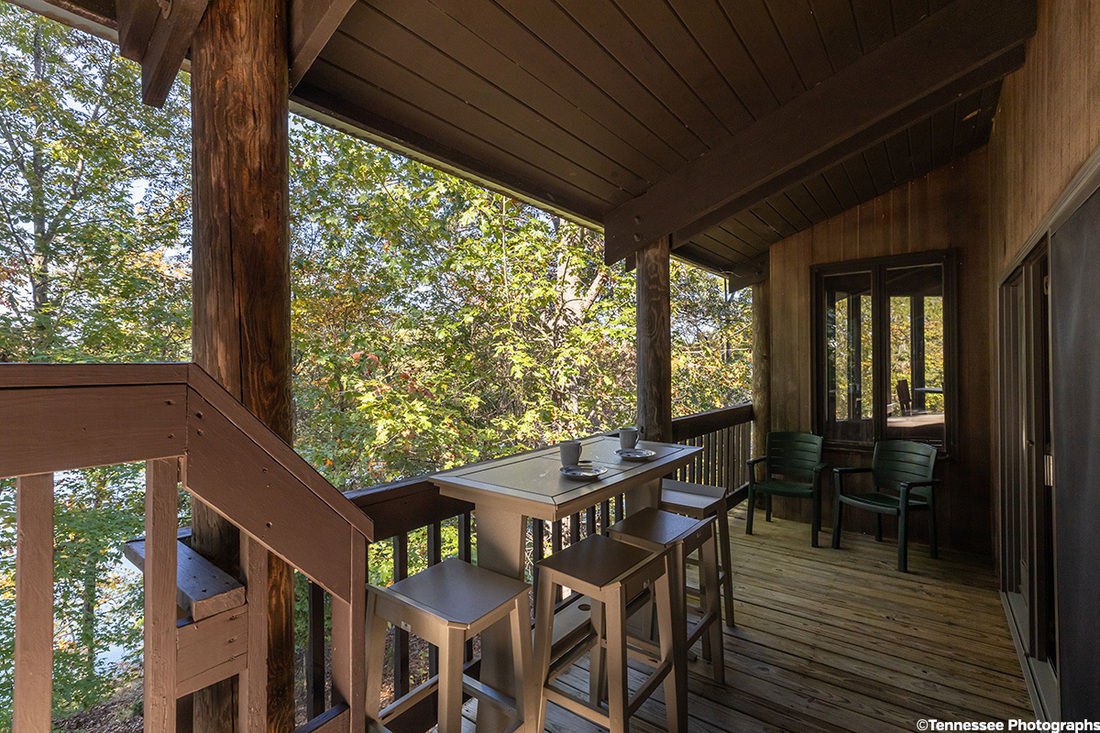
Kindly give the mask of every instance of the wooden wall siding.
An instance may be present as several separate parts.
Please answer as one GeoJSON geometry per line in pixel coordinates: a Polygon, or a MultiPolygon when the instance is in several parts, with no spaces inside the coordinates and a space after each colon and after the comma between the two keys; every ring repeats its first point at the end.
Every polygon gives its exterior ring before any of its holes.
{"type": "Polygon", "coordinates": [[[1022,69],[1006,78],[989,145],[989,195],[990,239],[995,261],[995,272],[1000,274],[1024,247],[1080,167],[1100,144],[1100,4],[1083,0],[1039,0],[1038,33],[1028,42],[1028,60],[1022,69]]]}
{"type": "MultiPolygon", "coordinates": [[[[941,490],[938,516],[942,543],[952,548],[987,553],[991,551],[991,417],[989,405],[991,312],[988,294],[993,280],[984,235],[986,230],[984,189],[985,151],[978,151],[957,162],[879,196],[773,245],[770,257],[771,319],[771,428],[779,430],[811,430],[811,265],[955,247],[959,254],[959,308],[960,450],[942,467],[945,483],[941,490]]],[[[809,521],[809,503],[775,498],[775,509],[783,516],[809,521]]],[[[855,465],[869,461],[869,455],[832,452],[825,457],[833,465],[855,465]]],[[[873,519],[868,513],[848,512],[846,529],[871,531],[873,519]]],[[[825,526],[831,515],[833,489],[831,474],[825,484],[825,526]]],[[[926,519],[917,519],[914,537],[924,540],[926,519]]]]}

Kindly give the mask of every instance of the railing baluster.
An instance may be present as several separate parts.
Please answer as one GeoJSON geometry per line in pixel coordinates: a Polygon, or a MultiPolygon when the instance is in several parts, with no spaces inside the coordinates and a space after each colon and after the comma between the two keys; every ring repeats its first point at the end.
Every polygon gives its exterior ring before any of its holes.
{"type": "MultiPolygon", "coordinates": [[[[408,693],[410,688],[409,639],[409,633],[395,625],[394,630],[394,695],[398,698],[408,693]]],[[[395,582],[406,578],[408,574],[408,533],[402,533],[393,538],[394,571],[393,576],[395,582]]]]}
{"type": "Polygon", "coordinates": [[[538,584],[536,574],[537,570],[534,566],[545,557],[545,526],[542,520],[531,518],[530,533],[532,541],[532,587],[533,597],[537,602],[538,584]]]}
{"type": "Polygon", "coordinates": [[[146,731],[173,730],[176,722],[176,629],[178,496],[179,463],[177,458],[150,460],[146,464],[144,602],[144,657],[147,661],[144,676],[144,725],[146,731]]]}
{"type": "Polygon", "coordinates": [[[580,540],[580,526],[581,522],[580,516],[579,512],[572,515],[570,519],[570,528],[569,532],[570,540],[570,544],[574,544],[580,540]]]}
{"type": "Polygon", "coordinates": [[[308,644],[306,668],[307,696],[307,717],[312,720],[326,710],[325,699],[325,675],[324,588],[309,580],[307,584],[308,602],[308,644]]]}
{"type": "Polygon", "coordinates": [[[594,505],[586,510],[586,536],[591,536],[596,534],[596,509],[594,505]]]}
{"type": "Polygon", "coordinates": [[[609,499],[602,502],[600,506],[601,532],[606,532],[611,526],[613,524],[610,513],[610,501],[609,499]]]}
{"type": "MultiPolygon", "coordinates": [[[[53,630],[54,482],[52,473],[18,477],[16,498],[17,530],[15,621],[15,674],[13,695],[14,729],[18,731],[51,731],[53,630]]],[[[174,712],[170,723],[175,724],[174,712]]],[[[153,707],[153,714],[160,711],[153,707]]]]}
{"type": "MultiPolygon", "coordinates": [[[[552,523],[551,542],[551,549],[552,553],[557,553],[562,550],[563,542],[563,529],[561,520],[557,520],[552,523]]],[[[555,603],[562,601],[562,591],[560,586],[555,586],[555,603]]]]}
{"type": "MultiPolygon", "coordinates": [[[[428,565],[431,566],[441,562],[442,544],[442,529],[441,522],[437,521],[428,526],[427,541],[428,565]]],[[[438,674],[438,648],[433,645],[429,645],[428,658],[428,677],[438,674]]]]}
{"type": "Polygon", "coordinates": [[[615,497],[616,513],[616,521],[620,521],[625,518],[625,494],[619,494],[615,497]]]}
{"type": "MultiPolygon", "coordinates": [[[[466,562],[472,562],[471,512],[468,511],[457,517],[458,523],[458,547],[459,557],[466,562]]],[[[473,639],[466,641],[465,648],[465,661],[469,661],[473,659],[473,639]]]]}

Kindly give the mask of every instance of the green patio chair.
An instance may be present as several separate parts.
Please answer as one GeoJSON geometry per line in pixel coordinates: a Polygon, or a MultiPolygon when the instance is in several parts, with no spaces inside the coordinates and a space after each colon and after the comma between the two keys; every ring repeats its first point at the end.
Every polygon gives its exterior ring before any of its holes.
{"type": "Polygon", "coordinates": [[[752,534],[756,493],[764,494],[767,498],[766,520],[771,522],[771,497],[775,495],[800,498],[810,498],[813,502],[813,516],[811,528],[811,546],[817,547],[821,520],[820,471],[826,466],[822,461],[823,438],[812,434],[796,432],[772,432],[767,435],[765,455],[747,461],[749,478],[746,534],[752,534]],[[765,462],[764,480],[757,481],[755,475],[755,465],[765,462]]]}
{"type": "Polygon", "coordinates": [[[898,517],[898,570],[907,573],[908,514],[913,511],[929,511],[930,555],[934,560],[938,555],[935,518],[934,487],[939,481],[933,478],[936,449],[929,445],[912,441],[890,440],[876,442],[870,467],[834,467],[834,476],[836,491],[833,520],[832,548],[839,549],[843,505],[847,505],[876,513],[876,541],[882,541],[882,514],[892,514],[898,517]],[[873,491],[869,493],[845,493],[843,489],[843,477],[852,473],[872,473],[873,491]]]}

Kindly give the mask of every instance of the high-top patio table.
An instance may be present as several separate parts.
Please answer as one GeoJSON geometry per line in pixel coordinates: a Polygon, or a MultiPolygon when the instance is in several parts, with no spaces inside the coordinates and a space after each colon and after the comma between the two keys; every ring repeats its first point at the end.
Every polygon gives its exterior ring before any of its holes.
{"type": "MultiPolygon", "coordinates": [[[[627,513],[658,505],[661,478],[689,462],[702,448],[644,441],[638,446],[655,451],[656,455],[645,462],[625,461],[616,454],[621,442],[615,437],[597,436],[582,440],[582,459],[603,465],[609,470],[597,480],[583,481],[568,479],[560,473],[559,447],[555,446],[447,471],[431,476],[441,494],[474,503],[477,520],[477,564],[510,577],[523,578],[525,569],[526,518],[556,521],[625,492],[627,513]]],[[[489,629],[481,634],[481,679],[499,690],[513,693],[510,641],[507,629],[489,629]]],[[[489,716],[479,710],[478,731],[497,731],[503,728],[506,719],[495,710],[489,716]]]]}

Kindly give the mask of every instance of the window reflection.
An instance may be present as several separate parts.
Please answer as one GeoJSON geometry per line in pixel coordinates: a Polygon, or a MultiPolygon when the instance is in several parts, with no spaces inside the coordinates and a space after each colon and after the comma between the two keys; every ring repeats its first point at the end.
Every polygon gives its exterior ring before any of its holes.
{"type": "Polygon", "coordinates": [[[886,275],[886,290],[888,299],[890,338],[890,384],[894,393],[889,396],[887,412],[887,437],[942,443],[944,439],[944,306],[942,265],[920,266],[888,269],[886,275]]]}

